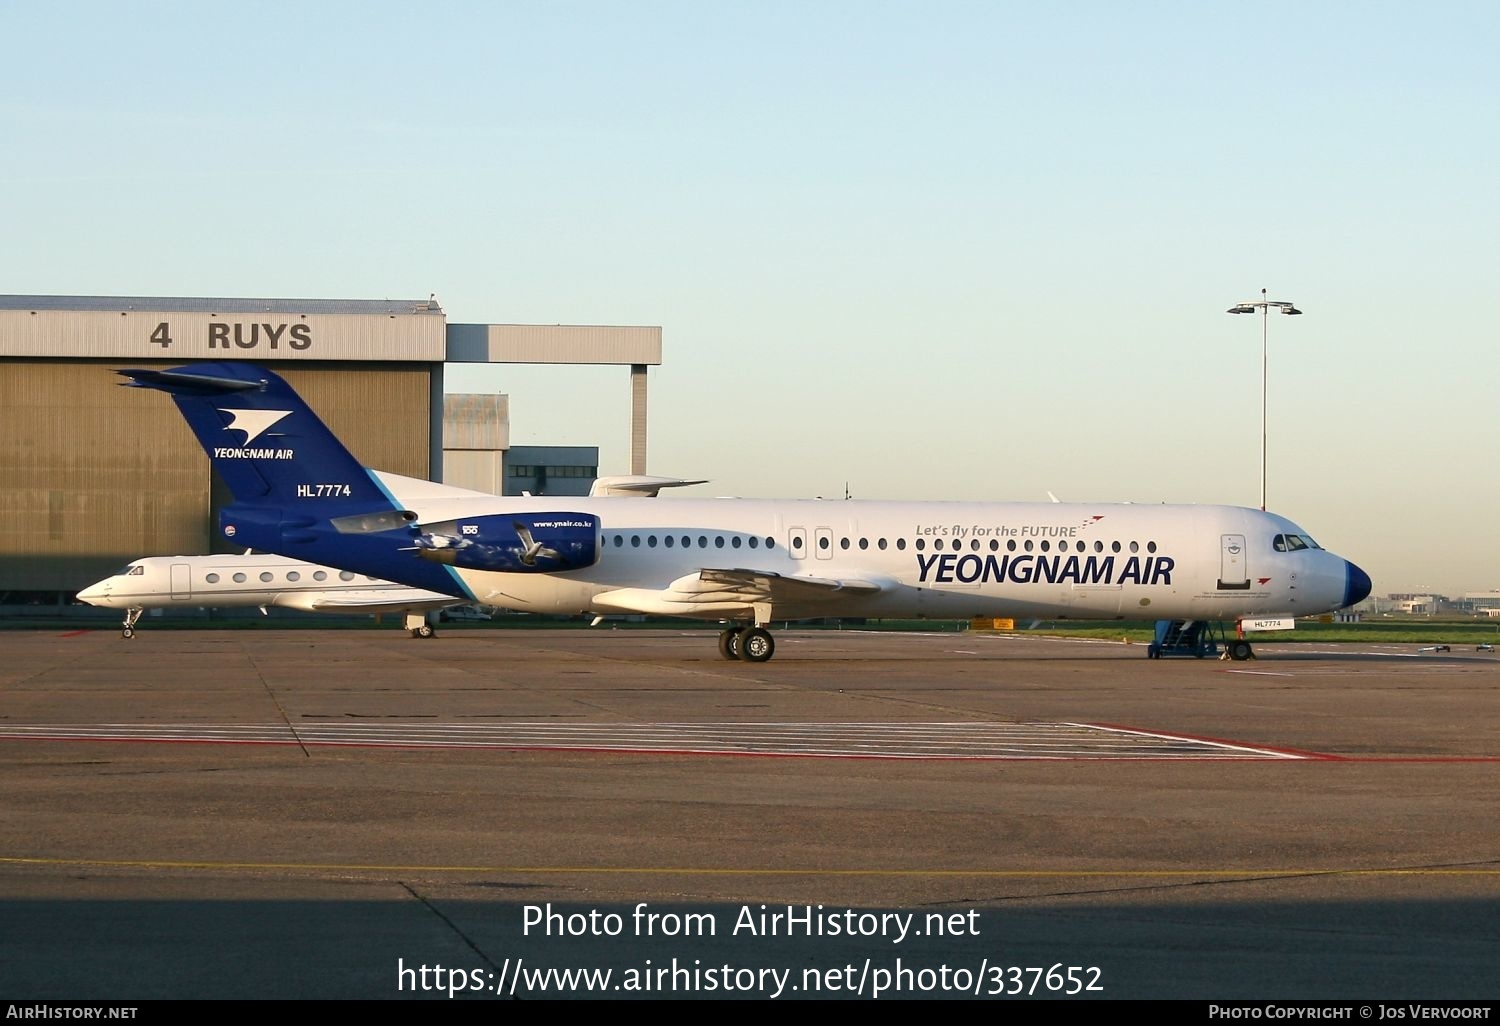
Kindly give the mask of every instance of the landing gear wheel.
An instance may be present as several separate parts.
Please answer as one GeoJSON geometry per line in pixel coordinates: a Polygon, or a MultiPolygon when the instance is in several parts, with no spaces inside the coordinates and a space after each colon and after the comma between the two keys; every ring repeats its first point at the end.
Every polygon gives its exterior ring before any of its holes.
{"type": "Polygon", "coordinates": [[[144,612],[144,607],[128,607],[122,625],[122,638],[131,640],[134,636],[134,627],[138,620],[144,612]]]}
{"type": "Polygon", "coordinates": [[[134,630],[130,627],[124,627],[122,630],[122,638],[127,639],[132,639],[134,636],[134,630]]]}
{"type": "Polygon", "coordinates": [[[744,628],[730,628],[721,632],[718,638],[718,646],[720,654],[726,660],[737,660],[741,659],[740,648],[740,636],[744,628]]]}
{"type": "Polygon", "coordinates": [[[772,635],[761,627],[746,629],[739,639],[738,648],[741,658],[747,661],[758,663],[768,661],[774,655],[775,645],[772,635]]]}
{"type": "Polygon", "coordinates": [[[412,630],[412,636],[418,638],[431,638],[437,635],[432,625],[424,624],[412,630]]]}
{"type": "Polygon", "coordinates": [[[1247,641],[1241,641],[1232,642],[1229,647],[1230,658],[1234,661],[1245,661],[1253,658],[1253,651],[1250,643],[1247,641]]]}

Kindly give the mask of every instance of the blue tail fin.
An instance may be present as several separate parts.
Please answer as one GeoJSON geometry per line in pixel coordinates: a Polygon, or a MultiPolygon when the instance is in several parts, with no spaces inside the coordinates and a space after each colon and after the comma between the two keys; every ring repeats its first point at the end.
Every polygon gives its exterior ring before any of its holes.
{"type": "Polygon", "coordinates": [[[396,508],[392,499],[284,380],[268,370],[245,363],[211,363],[162,371],[131,369],[117,372],[132,379],[126,386],[152,388],[169,393],[228,486],[237,504],[290,503],[334,517],[349,512],[396,508]]]}
{"type": "Polygon", "coordinates": [[[265,368],[244,362],[196,364],[167,370],[128,369],[117,372],[131,379],[123,384],[169,393],[233,495],[234,503],[220,513],[220,529],[234,544],[352,570],[466,598],[474,597],[449,567],[412,556],[411,518],[369,471],[359,462],[285,381],[265,368]]]}

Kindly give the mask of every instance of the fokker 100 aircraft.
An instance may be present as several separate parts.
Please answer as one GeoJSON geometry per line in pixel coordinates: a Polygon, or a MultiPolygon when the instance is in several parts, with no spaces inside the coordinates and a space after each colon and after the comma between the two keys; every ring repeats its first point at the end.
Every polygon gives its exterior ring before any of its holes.
{"type": "Polygon", "coordinates": [[[133,637],[136,624],[145,608],[258,607],[274,606],[318,613],[357,614],[403,613],[406,627],[416,637],[432,637],[435,633],[425,617],[428,612],[464,603],[463,599],[332,568],[272,554],[213,554],[138,558],[118,572],[79,591],[76,598],[94,606],[126,610],[121,632],[126,639],[133,637]]]}
{"type": "MultiPolygon", "coordinates": [[[[725,658],[763,662],[773,655],[772,621],[824,617],[1123,619],[1218,621],[1322,613],[1355,604],[1370,592],[1370,578],[1354,564],[1319,547],[1299,526],[1274,513],[1223,505],[638,498],[605,495],[571,499],[496,496],[385,475],[363,467],[279,375],[251,363],[219,362],[173,368],[121,370],[128,384],[170,394],[234,496],[218,527],[232,542],[508,609],[555,614],[647,614],[725,622],[718,649],[725,658]]],[[[1248,659],[1249,643],[1239,643],[1231,654],[1248,659]]]]}

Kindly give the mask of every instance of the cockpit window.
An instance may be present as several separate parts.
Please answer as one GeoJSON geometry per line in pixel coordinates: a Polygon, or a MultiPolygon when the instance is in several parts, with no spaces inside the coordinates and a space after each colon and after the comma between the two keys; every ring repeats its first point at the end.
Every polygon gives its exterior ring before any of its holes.
{"type": "Polygon", "coordinates": [[[140,576],[144,575],[144,565],[134,564],[128,567],[122,574],[128,576],[140,576]]]}
{"type": "Polygon", "coordinates": [[[1322,548],[1309,537],[1292,534],[1279,534],[1274,537],[1273,545],[1276,551],[1296,551],[1304,549],[1317,549],[1322,548]]]}

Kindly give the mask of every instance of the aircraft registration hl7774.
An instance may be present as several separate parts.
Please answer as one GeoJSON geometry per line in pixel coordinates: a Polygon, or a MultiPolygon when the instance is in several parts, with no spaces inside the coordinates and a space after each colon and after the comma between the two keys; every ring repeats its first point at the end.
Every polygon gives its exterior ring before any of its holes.
{"type": "Polygon", "coordinates": [[[1226,505],[1174,505],[668,498],[628,493],[575,498],[501,497],[382,473],[363,467],[286,382],[265,367],[222,361],[174,368],[121,370],[128,386],[158,389],[171,395],[234,497],[218,522],[223,536],[238,545],[348,570],[477,603],[536,613],[689,617],[729,624],[718,639],[724,657],[762,662],[773,654],[772,621],[822,617],[1133,619],[1206,621],[1310,615],[1351,606],[1370,593],[1370,579],[1356,565],[1320,547],[1295,523],[1274,513],[1226,505]]]}

